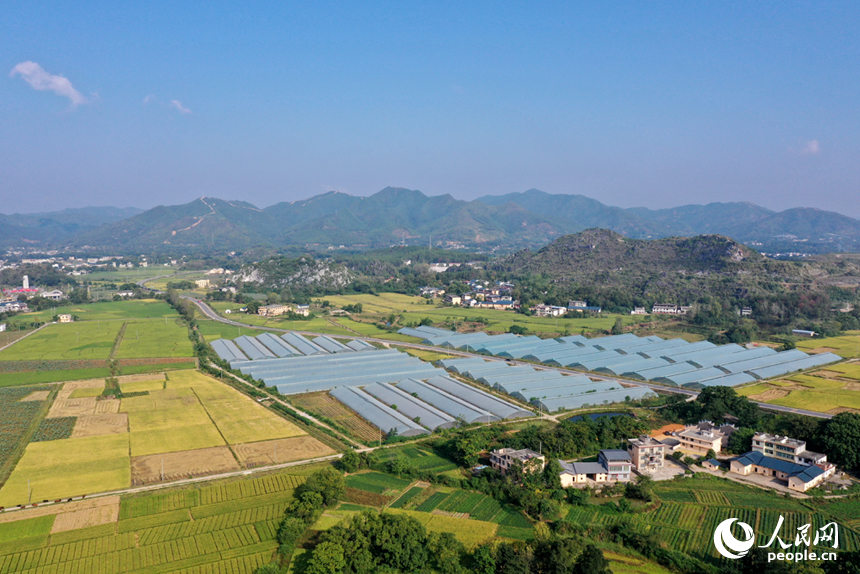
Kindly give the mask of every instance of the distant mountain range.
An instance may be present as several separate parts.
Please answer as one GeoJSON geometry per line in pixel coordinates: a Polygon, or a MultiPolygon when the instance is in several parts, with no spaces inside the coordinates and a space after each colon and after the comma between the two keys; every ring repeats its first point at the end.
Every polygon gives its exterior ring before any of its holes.
{"type": "Polygon", "coordinates": [[[256,247],[297,246],[311,251],[331,248],[368,249],[400,244],[445,247],[463,246],[486,251],[513,252],[520,249],[541,247],[561,236],[592,228],[604,228],[634,239],[713,234],[727,235],[760,251],[819,253],[839,251],[860,252],[860,221],[837,213],[801,207],[777,213],[750,203],[716,203],[661,209],[611,207],[582,195],[550,194],[536,190],[463,201],[449,195],[427,196],[419,191],[389,187],[367,198],[332,191],[302,201],[284,202],[262,209],[243,201],[229,201],[204,197],[182,205],[157,207],[149,210],[106,208],[82,208],[42,214],[0,216],[0,247],[38,247],[134,251],[163,249],[172,251],[243,250],[256,247]]]}

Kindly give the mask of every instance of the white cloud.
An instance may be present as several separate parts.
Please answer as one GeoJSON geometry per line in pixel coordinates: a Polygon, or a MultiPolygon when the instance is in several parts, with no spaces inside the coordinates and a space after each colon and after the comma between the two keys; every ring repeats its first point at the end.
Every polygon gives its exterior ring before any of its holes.
{"type": "Polygon", "coordinates": [[[192,114],[191,110],[183,106],[179,100],[171,100],[169,105],[183,114],[192,114]]]}
{"type": "Polygon", "coordinates": [[[18,64],[14,67],[10,73],[10,78],[19,75],[34,89],[42,91],[53,91],[55,94],[69,98],[73,106],[86,103],[87,101],[72,85],[68,79],[59,75],[53,75],[47,72],[37,63],[30,61],[26,61],[18,64]]]}
{"type": "Polygon", "coordinates": [[[806,155],[815,155],[819,154],[820,150],[820,144],[818,140],[812,140],[804,143],[800,153],[806,155]]]}
{"type": "Polygon", "coordinates": [[[143,100],[143,104],[146,105],[153,101],[157,101],[157,100],[154,94],[148,94],[143,100]]]}

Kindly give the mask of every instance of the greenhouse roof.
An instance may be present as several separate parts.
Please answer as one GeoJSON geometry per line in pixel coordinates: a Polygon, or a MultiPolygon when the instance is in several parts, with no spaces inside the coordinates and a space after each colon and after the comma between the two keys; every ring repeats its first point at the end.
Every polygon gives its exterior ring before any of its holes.
{"type": "Polygon", "coordinates": [[[698,341],[693,343],[689,343],[685,346],[680,346],[673,348],[661,350],[659,352],[646,352],[642,354],[653,358],[665,358],[671,360],[678,355],[715,348],[717,346],[708,341],[698,341]]]}
{"type": "Polygon", "coordinates": [[[639,337],[631,333],[625,333],[627,334],[613,335],[588,339],[580,342],[586,346],[591,346],[602,343],[609,344],[619,341],[628,341],[639,340],[639,337]]]}
{"type": "Polygon", "coordinates": [[[281,358],[300,354],[297,351],[281,339],[270,333],[264,333],[257,336],[256,339],[263,344],[276,355],[281,358]]]}
{"type": "Polygon", "coordinates": [[[557,378],[538,380],[532,380],[516,382],[510,382],[496,387],[499,391],[511,394],[520,391],[528,391],[546,389],[560,387],[571,387],[584,384],[589,384],[593,381],[589,377],[582,375],[564,376],[559,374],[557,378]]]}
{"type": "Polygon", "coordinates": [[[832,353],[821,353],[793,361],[753,370],[748,372],[757,378],[761,379],[784,375],[793,372],[836,362],[841,361],[842,358],[832,353]]]}
{"type": "Polygon", "coordinates": [[[276,355],[255,339],[247,336],[239,336],[234,341],[242,350],[247,356],[253,360],[258,360],[272,358],[276,358],[276,355]]]}
{"type": "MultiPolygon", "coordinates": [[[[688,342],[682,339],[677,338],[653,343],[631,349],[631,353],[634,353],[644,355],[656,352],[676,348],[680,348],[689,346],[688,342]]],[[[659,358],[659,355],[651,357],[650,355],[644,358],[659,358]]]]}
{"type": "Polygon", "coordinates": [[[562,373],[552,370],[534,370],[530,373],[521,373],[510,375],[506,375],[489,374],[485,376],[479,377],[478,381],[493,387],[501,387],[510,384],[515,384],[528,381],[551,380],[563,377],[562,373]]]}
{"type": "Polygon", "coordinates": [[[629,374],[630,378],[640,379],[649,381],[661,377],[693,371],[698,369],[689,363],[682,362],[680,363],[675,363],[660,367],[642,370],[640,370],[635,373],[629,374]]]}
{"type": "Polygon", "coordinates": [[[506,420],[534,416],[532,412],[481,390],[446,376],[436,376],[427,380],[428,384],[451,394],[479,408],[506,420]]]}
{"type": "Polygon", "coordinates": [[[584,344],[588,339],[582,335],[570,335],[556,338],[557,342],[573,344],[578,346],[584,344]]]}
{"type": "Polygon", "coordinates": [[[562,409],[569,410],[580,408],[586,405],[600,405],[612,403],[622,402],[628,397],[632,400],[636,400],[654,395],[653,391],[645,387],[630,387],[617,390],[600,393],[592,393],[581,395],[575,395],[550,399],[533,401],[534,405],[547,412],[555,412],[562,409]]]}
{"type": "Polygon", "coordinates": [[[795,349],[793,350],[776,353],[736,362],[726,362],[716,365],[726,373],[736,373],[749,371],[800,359],[807,358],[809,355],[802,351],[795,349]]]}
{"type": "Polygon", "coordinates": [[[303,337],[295,333],[286,333],[281,335],[282,339],[295,348],[304,355],[327,354],[327,351],[303,337]]]}
{"type": "Polygon", "coordinates": [[[418,420],[421,425],[433,430],[437,428],[451,428],[457,425],[457,421],[453,417],[418,399],[390,384],[373,383],[364,387],[364,391],[373,396],[386,405],[398,407],[395,410],[414,421],[418,420]]]}
{"type": "Polygon", "coordinates": [[[221,359],[228,362],[247,362],[247,358],[231,340],[221,339],[217,339],[211,342],[212,348],[221,359]]]}
{"type": "Polygon", "coordinates": [[[599,342],[593,346],[598,349],[607,350],[616,350],[623,353],[635,353],[637,348],[664,341],[663,339],[657,336],[650,336],[641,338],[608,342],[599,342]]]}
{"type": "Polygon", "coordinates": [[[323,335],[314,338],[313,342],[330,353],[352,352],[352,349],[333,339],[327,336],[323,335]]]}
{"type": "Polygon", "coordinates": [[[360,415],[363,418],[384,432],[389,433],[394,429],[399,436],[415,436],[429,433],[426,429],[385,405],[373,397],[354,387],[341,387],[330,391],[331,395],[360,415]]]}
{"type": "Polygon", "coordinates": [[[727,386],[732,387],[754,381],[754,377],[746,373],[736,373],[708,379],[693,383],[688,383],[684,386],[687,388],[695,388],[713,386],[727,386]]]}
{"type": "Polygon", "coordinates": [[[449,393],[443,390],[418,380],[412,379],[406,379],[396,384],[399,389],[410,394],[415,393],[418,398],[442,411],[456,419],[461,418],[468,423],[479,422],[489,422],[500,421],[499,417],[449,393]]]}
{"type": "Polygon", "coordinates": [[[355,351],[361,352],[362,351],[367,351],[376,350],[376,348],[371,344],[364,341],[357,339],[349,341],[346,345],[355,351]]]}
{"type": "Polygon", "coordinates": [[[768,347],[763,346],[750,349],[745,349],[742,351],[725,355],[706,358],[699,358],[694,361],[696,365],[703,367],[718,366],[729,363],[734,363],[765,356],[777,354],[775,350],[768,347]]]}
{"type": "Polygon", "coordinates": [[[692,371],[653,378],[652,380],[656,382],[678,386],[683,386],[687,384],[697,382],[711,378],[723,376],[725,372],[715,367],[699,369],[692,371]]]}
{"type": "Polygon", "coordinates": [[[618,354],[616,351],[604,351],[604,355],[592,356],[576,359],[570,363],[570,367],[592,371],[601,367],[608,367],[613,365],[622,364],[630,361],[630,356],[618,354]]]}
{"type": "Polygon", "coordinates": [[[563,387],[557,387],[542,389],[529,389],[518,391],[511,394],[516,398],[529,402],[533,402],[533,399],[544,400],[588,394],[599,394],[605,392],[624,388],[621,384],[615,381],[591,381],[590,384],[586,384],[563,387]]]}
{"type": "Polygon", "coordinates": [[[736,344],[727,344],[708,349],[691,351],[688,353],[668,355],[669,359],[675,362],[689,362],[693,363],[698,359],[703,359],[711,357],[728,355],[733,353],[742,352],[744,348],[736,344]]]}

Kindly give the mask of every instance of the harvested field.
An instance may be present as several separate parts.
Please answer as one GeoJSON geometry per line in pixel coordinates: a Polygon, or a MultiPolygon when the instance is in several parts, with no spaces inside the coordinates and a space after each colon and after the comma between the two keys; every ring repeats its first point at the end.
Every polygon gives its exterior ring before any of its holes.
{"type": "Polygon", "coordinates": [[[118,521],[120,501],[118,496],[106,497],[111,500],[113,504],[106,504],[89,508],[63,512],[58,514],[52,526],[51,533],[55,533],[111,523],[115,523],[118,521]]]}
{"type": "Polygon", "coordinates": [[[92,388],[104,388],[105,384],[105,379],[88,379],[86,380],[67,382],[63,384],[63,390],[91,389],[92,388]]]}
{"type": "Polygon", "coordinates": [[[77,416],[91,415],[95,414],[97,401],[95,397],[89,397],[73,399],[70,398],[62,399],[58,398],[52,406],[46,418],[77,416]]]}
{"type": "Polygon", "coordinates": [[[143,382],[148,381],[164,381],[165,379],[164,373],[145,373],[147,374],[129,375],[125,375],[117,377],[118,381],[120,385],[127,383],[143,382]]]}
{"type": "Polygon", "coordinates": [[[764,402],[775,399],[783,398],[789,395],[791,391],[785,389],[769,388],[763,392],[754,395],[750,395],[748,398],[755,401],[759,401],[764,402]]]}
{"type": "Polygon", "coordinates": [[[19,400],[22,401],[42,401],[47,400],[50,391],[36,391],[19,400]]]}
{"type": "Polygon", "coordinates": [[[827,411],[827,414],[835,415],[840,413],[845,412],[860,414],[860,409],[851,408],[847,407],[837,407],[827,411]]]}
{"type": "Polygon", "coordinates": [[[135,485],[161,482],[162,460],[164,471],[164,479],[168,481],[235,470],[241,469],[227,446],[219,446],[210,448],[135,457],[131,458],[132,474],[132,481],[135,485]]]}
{"type": "Polygon", "coordinates": [[[0,523],[5,523],[12,522],[50,515],[56,515],[64,513],[74,513],[91,509],[114,506],[119,509],[120,496],[108,496],[98,498],[79,500],[67,503],[25,509],[13,512],[8,512],[0,513],[0,523]]]}
{"type": "Polygon", "coordinates": [[[312,437],[306,435],[297,437],[234,445],[233,449],[243,466],[248,467],[281,463],[296,460],[320,457],[335,454],[334,450],[312,437]]]}
{"type": "Polygon", "coordinates": [[[299,408],[325,417],[346,429],[358,439],[364,441],[373,441],[379,439],[379,430],[350,409],[332,397],[326,392],[319,392],[292,396],[290,400],[299,408]]]}
{"type": "Polygon", "coordinates": [[[72,438],[103,435],[108,434],[116,434],[128,432],[128,415],[124,413],[102,414],[89,415],[78,417],[72,434],[72,438]]]}
{"type": "Polygon", "coordinates": [[[114,414],[119,412],[121,401],[117,399],[105,399],[96,402],[95,414],[114,414]]]}
{"type": "Polygon", "coordinates": [[[846,390],[856,391],[860,391],[860,383],[856,382],[847,382],[842,388],[846,390]]]}

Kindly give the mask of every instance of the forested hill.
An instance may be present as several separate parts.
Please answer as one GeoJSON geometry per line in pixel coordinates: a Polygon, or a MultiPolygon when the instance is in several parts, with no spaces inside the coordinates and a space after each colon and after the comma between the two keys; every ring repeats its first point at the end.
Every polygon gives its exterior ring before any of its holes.
{"type": "Polygon", "coordinates": [[[729,238],[716,235],[648,240],[630,239],[612,231],[601,229],[590,229],[580,233],[564,236],[535,252],[525,250],[498,260],[493,266],[496,271],[509,273],[514,277],[541,276],[558,290],[565,291],[580,287],[588,287],[602,292],[613,291],[629,305],[648,302],[687,303],[706,295],[744,298],[758,292],[775,292],[783,290],[785,284],[799,281],[805,275],[805,267],[794,263],[771,260],[729,238]]]}

